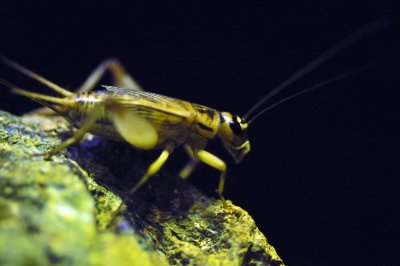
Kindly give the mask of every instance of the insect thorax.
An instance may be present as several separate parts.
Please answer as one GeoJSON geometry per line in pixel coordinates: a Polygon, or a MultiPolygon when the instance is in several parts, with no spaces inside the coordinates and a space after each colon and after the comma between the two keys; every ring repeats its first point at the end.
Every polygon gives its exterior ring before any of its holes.
{"type": "Polygon", "coordinates": [[[196,111],[196,116],[195,127],[198,133],[203,136],[209,139],[213,139],[218,133],[219,128],[220,124],[220,114],[217,110],[209,108],[208,107],[196,104],[192,104],[196,111]]]}

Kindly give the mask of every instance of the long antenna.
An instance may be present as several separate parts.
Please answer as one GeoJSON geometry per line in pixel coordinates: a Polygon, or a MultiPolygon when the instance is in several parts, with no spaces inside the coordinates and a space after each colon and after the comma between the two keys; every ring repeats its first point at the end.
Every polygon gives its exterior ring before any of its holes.
{"type": "Polygon", "coordinates": [[[395,59],[392,56],[388,56],[377,60],[350,70],[337,75],[331,78],[316,84],[308,88],[291,95],[280,100],[276,102],[264,109],[259,112],[249,119],[249,123],[253,123],[256,118],[257,118],[266,112],[292,99],[310,92],[323,87],[334,82],[345,79],[367,70],[385,62],[391,59],[395,59]]]}
{"type": "Polygon", "coordinates": [[[73,95],[73,93],[69,91],[50,81],[36,73],[22,66],[10,59],[2,55],[0,55],[0,61],[10,67],[22,73],[39,82],[45,85],[64,96],[68,97],[73,95]]]}
{"type": "Polygon", "coordinates": [[[53,103],[59,104],[65,106],[71,106],[75,103],[73,99],[65,98],[59,98],[42,94],[28,91],[20,88],[13,84],[5,80],[1,79],[0,80],[0,84],[2,84],[10,88],[14,93],[19,94],[32,99],[37,101],[37,99],[47,101],[53,103]]]}
{"type": "Polygon", "coordinates": [[[364,26],[355,32],[345,38],[332,47],[299,70],[294,74],[286,80],[272,90],[268,93],[259,101],[250,108],[243,118],[246,120],[260,107],[274,96],[292,84],[299,79],[303,77],[310,72],[321,65],[344,49],[358,41],[375,32],[383,28],[387,27],[390,23],[389,17],[384,17],[364,26]]]}

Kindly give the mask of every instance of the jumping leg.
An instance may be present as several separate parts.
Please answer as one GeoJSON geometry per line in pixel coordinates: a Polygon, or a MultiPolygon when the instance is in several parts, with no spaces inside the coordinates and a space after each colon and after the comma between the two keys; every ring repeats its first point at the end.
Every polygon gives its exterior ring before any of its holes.
{"type": "Polygon", "coordinates": [[[133,78],[133,77],[128,74],[121,63],[116,58],[110,58],[105,60],[93,71],[82,85],[78,91],[79,92],[87,92],[92,90],[104,75],[107,70],[112,74],[113,80],[113,84],[118,87],[124,88],[137,89],[141,90],[139,85],[133,78]]]}
{"type": "Polygon", "coordinates": [[[100,107],[98,107],[93,110],[81,128],[76,131],[73,136],[62,142],[51,150],[43,155],[44,159],[48,159],[52,156],[57,154],[65,148],[71,145],[80,141],[89,130],[90,130],[101,114],[99,111],[100,107]]]}

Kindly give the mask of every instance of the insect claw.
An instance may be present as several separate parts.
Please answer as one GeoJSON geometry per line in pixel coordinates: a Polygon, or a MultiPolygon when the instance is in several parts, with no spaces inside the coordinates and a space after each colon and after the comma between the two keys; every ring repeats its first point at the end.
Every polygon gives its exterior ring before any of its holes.
{"type": "Polygon", "coordinates": [[[215,191],[217,193],[218,193],[220,200],[224,208],[227,209],[229,208],[227,203],[226,202],[225,198],[224,197],[218,190],[217,188],[215,191]]]}
{"type": "Polygon", "coordinates": [[[30,157],[36,158],[43,155],[41,154],[33,153],[35,154],[28,154],[29,158],[30,157]]]}
{"type": "Polygon", "coordinates": [[[48,153],[44,154],[41,154],[42,158],[45,160],[50,160],[53,155],[48,153]]]}
{"type": "Polygon", "coordinates": [[[119,213],[120,215],[124,206],[123,202],[117,207],[118,208],[111,213],[111,217],[108,223],[107,223],[105,228],[107,229],[111,228],[112,225],[116,225],[117,224],[116,222],[119,215],[119,213]]]}
{"type": "Polygon", "coordinates": [[[34,154],[29,154],[30,157],[39,158],[37,157],[42,157],[42,159],[47,160],[52,159],[50,158],[54,155],[53,154],[47,153],[36,153],[34,154]]]}
{"type": "Polygon", "coordinates": [[[221,200],[222,204],[225,209],[228,209],[228,206],[225,199],[223,198],[221,198],[221,200]]]}

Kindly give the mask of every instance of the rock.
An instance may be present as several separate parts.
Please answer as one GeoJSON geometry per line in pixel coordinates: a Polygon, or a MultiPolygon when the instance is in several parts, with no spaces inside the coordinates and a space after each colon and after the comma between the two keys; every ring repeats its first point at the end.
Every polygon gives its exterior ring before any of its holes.
{"type": "Polygon", "coordinates": [[[106,229],[112,213],[121,201],[120,195],[124,195],[143,173],[158,152],[141,152],[125,144],[105,140],[99,137],[89,135],[84,141],[71,147],[49,160],[34,155],[44,153],[71,134],[72,130],[63,119],[57,118],[30,116],[20,118],[0,111],[0,265],[206,265],[283,265],[282,261],[255,224],[247,212],[228,201],[228,208],[224,208],[219,200],[205,196],[188,182],[161,172],[162,178],[155,177],[132,197],[126,209],[117,219],[117,225],[106,229]]]}

